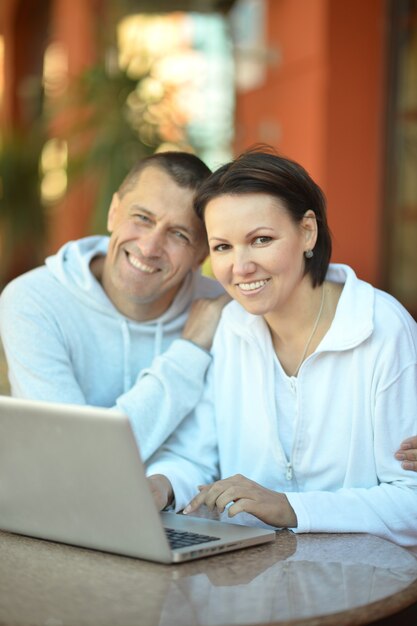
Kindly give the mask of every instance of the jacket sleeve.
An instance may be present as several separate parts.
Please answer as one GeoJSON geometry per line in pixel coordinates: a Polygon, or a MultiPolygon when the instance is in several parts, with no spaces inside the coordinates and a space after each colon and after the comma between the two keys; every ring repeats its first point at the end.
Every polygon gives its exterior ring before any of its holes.
{"type": "Polygon", "coordinates": [[[157,453],[150,458],[147,467],[147,475],[162,474],[169,479],[173,488],[175,499],[175,511],[181,511],[198,492],[198,486],[211,483],[219,478],[218,454],[217,439],[212,398],[212,370],[210,366],[207,381],[202,398],[196,408],[181,424],[157,453]]]}
{"type": "Polygon", "coordinates": [[[314,491],[303,493],[285,493],[297,516],[298,525],[294,532],[361,532],[374,534],[399,544],[407,546],[415,545],[417,541],[417,473],[403,470],[400,463],[394,458],[394,453],[402,439],[417,432],[417,368],[414,364],[405,368],[401,375],[390,384],[379,392],[376,398],[374,428],[374,451],[379,485],[368,488],[343,488],[334,492],[314,491]]]}
{"type": "Polygon", "coordinates": [[[24,282],[21,286],[16,281],[7,285],[0,298],[0,331],[7,362],[8,374],[12,396],[46,401],[79,404],[86,404],[83,392],[74,372],[70,356],[70,351],[58,325],[39,295],[29,293],[24,282]]]}
{"type": "Polygon", "coordinates": [[[128,416],[141,452],[141,456],[144,461],[148,460],[179,425],[186,416],[192,412],[202,396],[206,377],[206,372],[211,360],[210,354],[187,340],[177,339],[171,345],[165,353],[155,358],[151,367],[144,370],[140,373],[136,382],[130,390],[118,398],[116,402],[116,408],[128,416]]]}

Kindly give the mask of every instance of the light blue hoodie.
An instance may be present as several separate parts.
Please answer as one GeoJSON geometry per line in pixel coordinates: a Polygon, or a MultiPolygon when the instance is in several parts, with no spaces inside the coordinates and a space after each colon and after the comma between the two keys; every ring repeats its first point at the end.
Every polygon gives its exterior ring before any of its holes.
{"type": "Polygon", "coordinates": [[[94,236],[67,243],[56,254],[46,259],[46,264],[19,277],[7,285],[0,296],[0,332],[8,363],[12,396],[58,402],[93,405],[119,409],[129,416],[144,459],[148,458],[194,407],[202,394],[205,376],[211,356],[190,342],[179,338],[191,303],[196,298],[216,296],[223,292],[217,282],[190,271],[170,308],[156,320],[140,323],[125,317],[115,308],[90,270],[89,263],[94,256],[107,254],[109,237],[94,236]]]}

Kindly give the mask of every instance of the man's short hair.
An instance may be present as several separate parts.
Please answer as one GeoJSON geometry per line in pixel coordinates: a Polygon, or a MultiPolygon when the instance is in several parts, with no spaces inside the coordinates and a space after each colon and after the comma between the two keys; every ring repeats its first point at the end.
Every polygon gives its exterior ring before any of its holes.
{"type": "Polygon", "coordinates": [[[191,153],[176,151],[166,151],[154,154],[139,161],[134,165],[121,184],[118,190],[119,197],[123,197],[127,193],[133,189],[137,182],[140,173],[146,168],[151,166],[159,168],[168,174],[176,183],[180,187],[196,190],[201,184],[212,172],[205,163],[198,157],[191,153]]]}

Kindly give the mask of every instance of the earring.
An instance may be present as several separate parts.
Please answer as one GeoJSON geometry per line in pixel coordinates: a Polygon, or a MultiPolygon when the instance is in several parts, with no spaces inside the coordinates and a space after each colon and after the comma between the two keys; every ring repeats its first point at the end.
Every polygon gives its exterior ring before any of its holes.
{"type": "Polygon", "coordinates": [[[311,259],[314,255],[314,254],[313,250],[306,250],[304,253],[306,259],[311,259]]]}

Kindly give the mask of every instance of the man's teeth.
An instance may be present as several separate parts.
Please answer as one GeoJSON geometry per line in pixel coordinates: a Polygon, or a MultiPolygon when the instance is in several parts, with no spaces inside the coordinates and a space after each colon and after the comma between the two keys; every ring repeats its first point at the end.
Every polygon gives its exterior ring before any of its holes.
{"type": "Polygon", "coordinates": [[[146,265],[139,261],[135,256],[131,255],[128,256],[130,264],[132,265],[136,268],[146,273],[154,273],[158,270],[157,269],[146,265]]]}
{"type": "Polygon", "coordinates": [[[269,281],[267,280],[260,280],[262,281],[258,281],[250,283],[240,283],[238,284],[239,288],[245,291],[249,291],[258,289],[263,286],[269,281]]]}

